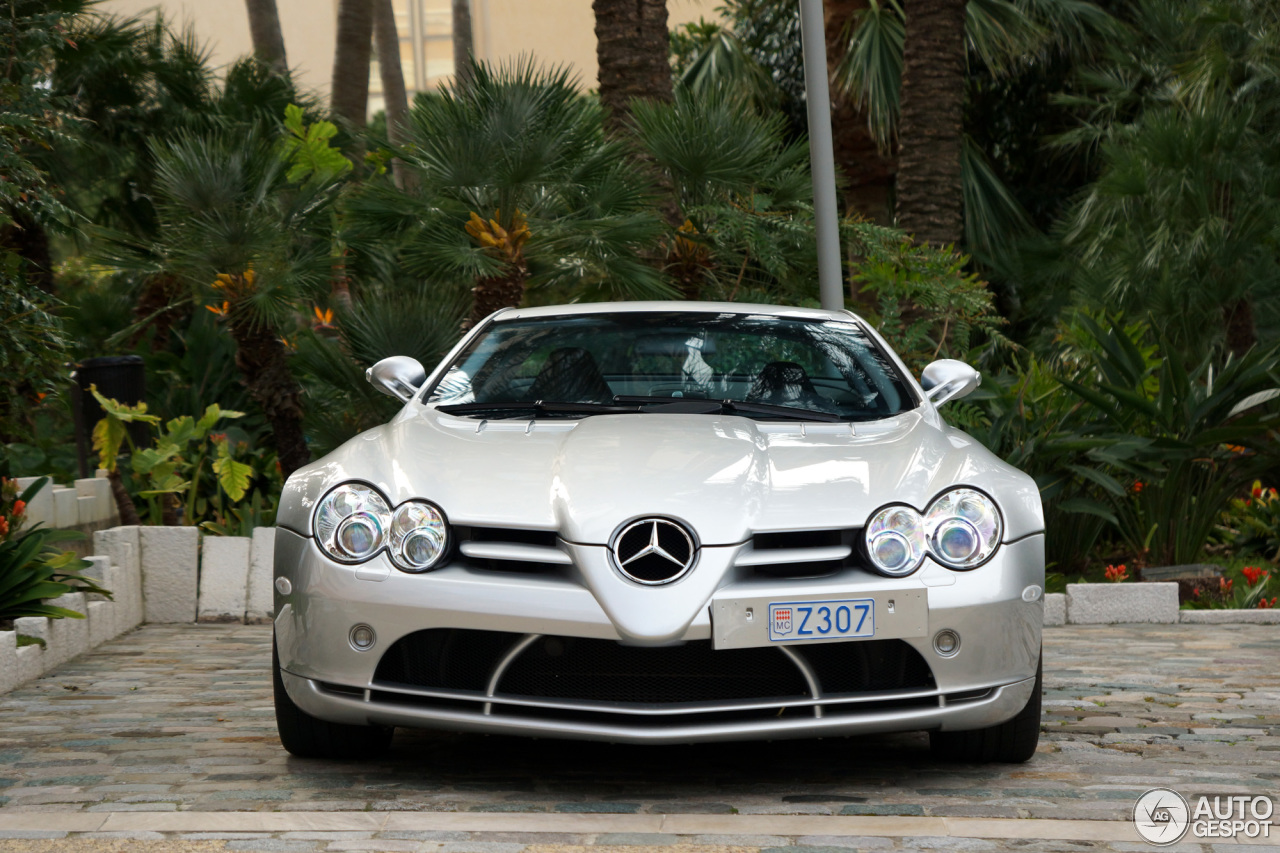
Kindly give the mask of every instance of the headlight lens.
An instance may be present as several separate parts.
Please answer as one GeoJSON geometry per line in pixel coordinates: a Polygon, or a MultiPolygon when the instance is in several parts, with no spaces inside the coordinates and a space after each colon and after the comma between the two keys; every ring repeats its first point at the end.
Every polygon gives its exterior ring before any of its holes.
{"type": "Polygon", "coordinates": [[[343,562],[363,562],[373,556],[386,545],[386,530],[391,520],[391,513],[386,501],[378,491],[362,483],[345,483],[331,490],[320,502],[315,515],[315,534],[322,548],[331,556],[343,562]]]}
{"type": "Polygon", "coordinates": [[[438,563],[445,553],[447,544],[447,526],[442,513],[435,507],[424,502],[410,501],[396,508],[391,527],[391,556],[396,565],[403,570],[414,572],[426,571],[438,563]]]}
{"type": "Polygon", "coordinates": [[[925,515],[925,529],[929,552],[942,563],[950,568],[965,570],[978,567],[992,555],[998,546],[1002,536],[1002,521],[994,502],[984,494],[972,489],[961,488],[945,493],[930,506],[925,515]]]}
{"type": "Polygon", "coordinates": [[[445,555],[448,543],[447,520],[437,507],[423,501],[406,501],[392,512],[386,499],[375,489],[362,483],[345,483],[334,488],[321,499],[315,514],[315,535],[322,549],[333,558],[346,563],[362,563],[374,557],[384,548],[388,549],[393,563],[403,571],[422,572],[436,566],[445,555]]]}
{"type": "Polygon", "coordinates": [[[925,551],[924,525],[920,513],[908,506],[895,505],[882,509],[873,516],[866,529],[865,538],[868,554],[875,568],[883,574],[896,577],[909,575],[919,567],[925,551]]]}

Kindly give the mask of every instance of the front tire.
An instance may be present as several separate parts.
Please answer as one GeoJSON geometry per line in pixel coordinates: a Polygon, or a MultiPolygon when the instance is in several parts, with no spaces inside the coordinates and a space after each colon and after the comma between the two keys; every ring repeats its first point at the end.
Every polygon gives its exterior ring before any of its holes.
{"type": "Polygon", "coordinates": [[[391,741],[394,729],[380,726],[362,726],[330,722],[313,717],[298,707],[288,695],[283,682],[277,649],[273,637],[272,660],[272,671],[275,713],[279,737],[284,748],[293,755],[306,758],[343,759],[362,759],[376,757],[387,749],[391,741]]]}
{"type": "Polygon", "coordinates": [[[1032,695],[1022,710],[1013,718],[998,725],[983,729],[953,732],[938,731],[930,732],[930,749],[934,757],[946,761],[976,763],[998,762],[1003,763],[1024,763],[1035,754],[1040,734],[1042,695],[1042,656],[1038,666],[1032,695]]]}

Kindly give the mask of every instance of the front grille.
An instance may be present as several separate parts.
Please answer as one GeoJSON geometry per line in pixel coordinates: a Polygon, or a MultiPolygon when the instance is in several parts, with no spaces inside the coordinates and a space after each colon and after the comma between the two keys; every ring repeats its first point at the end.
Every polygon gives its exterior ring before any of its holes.
{"type": "MultiPolygon", "coordinates": [[[[691,641],[679,646],[652,648],[625,646],[610,640],[543,636],[522,652],[509,666],[498,683],[497,695],[632,704],[708,703],[733,700],[795,699],[811,696],[800,669],[777,647],[714,651],[709,641],[691,641]]],[[[498,664],[523,636],[515,633],[453,629],[430,629],[409,634],[388,648],[375,672],[375,683],[432,689],[484,692],[498,664]]],[[[792,647],[816,673],[822,696],[875,693],[899,690],[933,690],[934,682],[927,663],[911,646],[900,640],[868,640],[792,647]]]]}
{"type": "Polygon", "coordinates": [[[499,692],[515,695],[631,703],[689,703],[744,699],[807,696],[809,692],[801,672],[776,648],[763,648],[714,651],[709,641],[692,641],[680,646],[661,648],[627,647],[612,641],[575,638],[545,637],[536,642],[511,665],[499,683],[499,692]]]}
{"type": "Polygon", "coordinates": [[[827,577],[850,567],[861,565],[860,551],[861,529],[853,528],[798,531],[764,532],[753,534],[750,553],[760,561],[745,567],[751,574],[767,577],[789,579],[827,577]],[[804,552],[809,549],[828,549],[842,545],[849,549],[849,554],[840,560],[818,558],[818,550],[813,551],[813,556],[805,557],[804,552]],[[770,552],[775,552],[786,559],[769,561],[770,552]]]}
{"type": "MultiPolygon", "coordinates": [[[[536,546],[540,548],[552,549],[558,547],[558,535],[555,531],[459,525],[452,530],[459,547],[468,542],[536,546]]],[[[556,563],[528,560],[473,556],[465,558],[472,567],[489,571],[522,574],[553,574],[562,571],[562,566],[556,563]]]]}

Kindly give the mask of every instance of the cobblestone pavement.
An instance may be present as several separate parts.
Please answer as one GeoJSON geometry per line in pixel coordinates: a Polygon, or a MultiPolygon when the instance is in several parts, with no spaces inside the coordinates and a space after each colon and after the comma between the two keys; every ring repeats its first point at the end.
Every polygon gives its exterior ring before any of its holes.
{"type": "MultiPolygon", "coordinates": [[[[1280,633],[1274,626],[1074,626],[1046,629],[1044,732],[1039,753],[1028,765],[941,765],[930,760],[924,735],[747,744],[638,747],[398,730],[391,754],[379,760],[351,764],[291,759],[276,740],[269,682],[270,626],[148,626],[67,664],[54,673],[0,699],[0,839],[0,851],[64,850],[39,836],[64,835],[66,816],[134,812],[372,812],[506,813],[507,818],[604,815],[633,816],[702,816],[709,827],[719,815],[832,815],[1128,821],[1137,796],[1154,786],[1168,786],[1188,797],[1205,794],[1280,795],[1280,633]],[[5,816],[50,812],[48,828],[5,831],[5,816]]],[[[302,830],[246,833],[133,833],[135,839],[183,839],[229,850],[422,850],[437,853],[537,853],[532,845],[631,845],[681,842],[730,849],[815,848],[997,850],[1016,842],[960,837],[883,833],[896,837],[819,837],[799,831],[764,835],[757,820],[750,835],[601,832],[522,833],[448,830],[332,832],[302,830]]],[[[1059,842],[1016,841],[1026,851],[1149,849],[1143,845],[1108,839],[1059,842]]],[[[1175,849],[1210,850],[1210,845],[1187,844],[1175,849]]]]}

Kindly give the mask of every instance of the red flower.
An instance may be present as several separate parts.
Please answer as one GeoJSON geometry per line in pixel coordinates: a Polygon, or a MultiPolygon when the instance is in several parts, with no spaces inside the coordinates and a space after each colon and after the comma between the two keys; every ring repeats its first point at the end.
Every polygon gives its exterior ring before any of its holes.
{"type": "Polygon", "coordinates": [[[15,518],[20,517],[24,512],[27,504],[21,500],[16,500],[13,506],[12,515],[15,518]]]}
{"type": "Polygon", "coordinates": [[[1141,492],[1145,487],[1145,483],[1142,481],[1135,481],[1131,487],[1131,491],[1135,494],[1141,493],[1141,492]]]}
{"type": "Polygon", "coordinates": [[[1121,582],[1128,579],[1127,569],[1125,563],[1118,566],[1108,565],[1104,572],[1106,579],[1111,582],[1121,582]]]}
{"type": "Polygon", "coordinates": [[[0,537],[6,536],[9,532],[9,527],[8,520],[4,516],[0,516],[0,537]]]}
{"type": "Polygon", "coordinates": [[[1263,575],[1263,570],[1258,567],[1246,567],[1241,571],[1248,585],[1252,586],[1258,583],[1259,578],[1263,575]]]}
{"type": "Polygon", "coordinates": [[[1277,597],[1272,597],[1270,600],[1263,598],[1258,601],[1257,606],[1258,609],[1271,609],[1276,607],[1277,597]]]}
{"type": "Polygon", "coordinates": [[[1251,493],[1253,497],[1261,497],[1263,493],[1263,489],[1259,486],[1255,486],[1252,490],[1251,493]]]}
{"type": "Polygon", "coordinates": [[[1220,578],[1220,593],[1226,594],[1231,592],[1233,584],[1233,580],[1224,578],[1220,578]]]}

